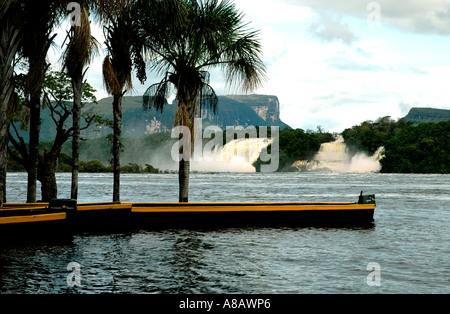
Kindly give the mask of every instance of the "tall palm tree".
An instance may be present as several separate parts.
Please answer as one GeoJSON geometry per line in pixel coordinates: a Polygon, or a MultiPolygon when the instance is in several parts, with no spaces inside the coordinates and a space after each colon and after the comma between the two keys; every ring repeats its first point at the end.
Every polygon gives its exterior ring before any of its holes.
{"type": "Polygon", "coordinates": [[[46,60],[47,53],[52,44],[56,34],[52,34],[52,30],[58,23],[61,16],[61,6],[68,3],[63,0],[23,0],[20,7],[23,27],[22,33],[22,44],[21,52],[28,61],[29,67],[27,78],[26,91],[29,96],[30,102],[29,151],[29,161],[30,165],[28,173],[27,198],[27,202],[36,202],[37,173],[39,150],[39,137],[41,122],[40,114],[41,106],[42,88],[44,81],[46,72],[49,66],[46,60]]]}
{"type": "Polygon", "coordinates": [[[0,208],[6,200],[6,178],[7,156],[8,136],[10,121],[10,114],[14,97],[13,71],[14,71],[13,61],[20,44],[20,28],[17,15],[18,0],[1,0],[0,5],[0,208]]]}
{"type": "Polygon", "coordinates": [[[122,118],[122,101],[124,94],[132,89],[132,77],[133,65],[137,70],[139,79],[143,82],[145,81],[145,64],[143,60],[142,47],[141,39],[136,30],[136,25],[134,13],[134,7],[140,1],[126,0],[118,1],[98,0],[96,9],[104,26],[103,27],[106,45],[108,54],[103,61],[103,76],[104,82],[107,92],[113,96],[113,201],[120,201],[120,166],[121,144],[122,118]]]}
{"type": "MultiPolygon", "coordinates": [[[[142,22],[142,34],[146,40],[145,45],[150,54],[152,67],[164,76],[163,80],[159,83],[149,87],[144,96],[144,108],[154,106],[162,111],[167,96],[171,87],[176,89],[177,111],[174,125],[188,127],[192,133],[195,116],[201,113],[202,106],[207,105],[215,108],[218,100],[209,84],[209,77],[208,70],[215,67],[219,67],[226,72],[226,80],[229,86],[239,87],[245,92],[249,92],[262,84],[265,78],[265,67],[261,57],[261,46],[258,39],[259,32],[249,28],[247,23],[243,22],[243,14],[238,11],[233,2],[226,0],[162,0],[153,2],[141,10],[142,17],[136,19],[142,22]]],[[[184,151],[183,155],[188,157],[179,160],[179,202],[188,202],[188,189],[190,165],[190,151],[184,151]]]]}
{"type": "Polygon", "coordinates": [[[93,56],[98,51],[98,43],[91,34],[91,27],[89,19],[89,5],[88,1],[79,1],[80,7],[80,21],[79,25],[73,24],[67,36],[68,42],[66,49],[63,56],[64,60],[64,67],[72,81],[73,93],[73,108],[72,119],[73,124],[72,147],[72,171],[71,194],[71,199],[77,199],[78,193],[79,152],[81,111],[82,103],[83,83],[86,67],[90,63],[93,56]]]}

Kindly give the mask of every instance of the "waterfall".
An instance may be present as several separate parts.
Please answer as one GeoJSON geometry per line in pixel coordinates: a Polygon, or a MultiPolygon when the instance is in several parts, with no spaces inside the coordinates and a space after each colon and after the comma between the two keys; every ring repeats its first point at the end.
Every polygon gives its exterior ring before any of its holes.
{"type": "Polygon", "coordinates": [[[210,158],[203,158],[200,162],[193,161],[190,168],[194,171],[205,171],[228,172],[255,172],[255,168],[252,164],[258,159],[262,149],[266,148],[270,144],[270,140],[266,138],[249,138],[245,139],[236,139],[227,143],[222,147],[216,147],[212,153],[210,158]]]}
{"type": "Polygon", "coordinates": [[[381,168],[380,161],[383,156],[384,148],[380,147],[371,157],[364,153],[358,153],[354,155],[350,154],[342,136],[340,134],[335,141],[322,144],[319,150],[312,160],[301,160],[294,163],[293,166],[300,170],[298,171],[329,172],[354,173],[366,173],[379,172],[381,168]]]}

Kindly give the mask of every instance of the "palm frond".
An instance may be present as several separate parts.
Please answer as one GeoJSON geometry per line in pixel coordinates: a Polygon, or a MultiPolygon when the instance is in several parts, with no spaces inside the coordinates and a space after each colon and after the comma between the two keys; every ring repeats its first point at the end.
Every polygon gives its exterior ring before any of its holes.
{"type": "Polygon", "coordinates": [[[104,26],[105,43],[110,56],[110,63],[115,73],[119,85],[124,92],[133,88],[132,83],[133,53],[140,49],[133,49],[133,38],[134,34],[131,34],[134,30],[132,17],[124,14],[110,24],[104,26]]]}
{"type": "Polygon", "coordinates": [[[121,94],[122,90],[113,67],[111,63],[110,56],[106,56],[103,62],[103,79],[105,87],[108,93],[113,95],[117,94],[121,94]]]}
{"type": "Polygon", "coordinates": [[[209,85],[210,81],[210,73],[207,71],[200,71],[199,74],[201,82],[201,86],[198,87],[199,93],[199,107],[197,113],[201,115],[203,109],[207,107],[213,111],[213,113],[217,113],[218,102],[218,98],[213,88],[209,85]]]}
{"type": "Polygon", "coordinates": [[[91,5],[93,12],[94,16],[95,16],[99,23],[103,24],[108,23],[114,20],[118,17],[122,15],[132,5],[137,1],[135,0],[91,0],[91,5]]]}
{"type": "Polygon", "coordinates": [[[62,17],[61,12],[61,8],[68,3],[61,0],[44,0],[40,1],[20,1],[17,7],[17,12],[20,17],[21,35],[21,49],[20,54],[29,61],[29,66],[28,80],[26,86],[27,90],[33,94],[39,93],[43,80],[44,82],[45,72],[49,65],[46,60],[47,53],[52,44],[56,34],[52,34],[53,29],[62,17]]]}
{"type": "Polygon", "coordinates": [[[216,113],[217,115],[218,105],[218,98],[214,90],[209,84],[205,84],[201,90],[200,97],[200,114],[202,109],[207,107],[211,109],[215,115],[216,113]]]}
{"type": "Polygon", "coordinates": [[[82,8],[81,21],[81,26],[72,26],[72,28],[68,35],[69,42],[63,54],[63,69],[67,70],[69,76],[73,76],[73,74],[82,72],[82,69],[91,62],[93,57],[97,54],[99,45],[98,41],[91,35],[91,30],[89,18],[89,14],[87,8],[82,8]]]}
{"type": "Polygon", "coordinates": [[[161,82],[151,85],[146,91],[143,96],[143,110],[149,110],[154,107],[158,111],[163,112],[164,106],[168,104],[167,99],[170,95],[170,84],[166,77],[161,82]]]}

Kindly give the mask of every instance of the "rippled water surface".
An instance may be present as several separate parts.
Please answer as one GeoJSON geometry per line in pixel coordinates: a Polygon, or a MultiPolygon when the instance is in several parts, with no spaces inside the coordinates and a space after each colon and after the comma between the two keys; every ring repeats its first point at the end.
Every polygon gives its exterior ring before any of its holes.
{"type": "MultiPolygon", "coordinates": [[[[77,234],[65,241],[22,243],[10,243],[9,239],[0,239],[0,293],[101,293],[106,292],[129,293],[307,293],[450,293],[450,237],[449,233],[450,211],[450,177],[446,175],[325,174],[301,173],[248,174],[228,173],[192,173],[190,183],[190,201],[356,201],[360,191],[376,194],[375,226],[369,229],[279,228],[234,228],[204,231],[196,230],[137,231],[111,234],[77,234]],[[73,269],[66,269],[70,262],[79,263],[80,286],[68,286],[67,279],[73,269]],[[373,269],[367,267],[369,263],[378,263],[380,286],[368,285],[373,269]]],[[[121,199],[125,202],[177,201],[178,181],[176,174],[155,175],[122,175],[121,199]]],[[[80,202],[111,201],[112,178],[110,174],[80,174],[80,202]]],[[[7,194],[9,202],[25,202],[26,174],[9,173],[7,194]]],[[[66,199],[70,193],[70,174],[58,174],[59,196],[66,199]]]]}

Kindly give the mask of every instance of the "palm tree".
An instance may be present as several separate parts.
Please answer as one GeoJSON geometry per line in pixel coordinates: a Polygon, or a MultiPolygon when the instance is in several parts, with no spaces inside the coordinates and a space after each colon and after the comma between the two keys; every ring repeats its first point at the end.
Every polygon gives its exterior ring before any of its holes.
{"type": "Polygon", "coordinates": [[[71,199],[77,199],[78,191],[79,152],[81,110],[82,104],[83,82],[86,66],[90,63],[93,56],[96,52],[98,48],[98,44],[94,37],[92,37],[89,16],[89,7],[87,1],[78,2],[80,5],[80,21],[79,25],[73,24],[67,36],[68,42],[66,49],[63,56],[64,60],[64,67],[72,81],[73,95],[73,111],[72,116],[73,124],[72,147],[72,171],[71,194],[71,199]]]}
{"type": "Polygon", "coordinates": [[[1,0],[0,5],[0,208],[6,200],[6,178],[7,156],[8,137],[10,121],[10,116],[14,95],[14,91],[13,74],[14,68],[13,64],[15,55],[19,48],[20,42],[20,28],[18,24],[17,11],[17,0],[1,0]]]}
{"type": "MultiPolygon", "coordinates": [[[[162,110],[171,87],[176,89],[177,109],[174,125],[188,127],[192,133],[195,116],[200,113],[203,106],[208,105],[214,108],[217,104],[217,98],[209,84],[209,69],[219,67],[226,72],[226,80],[229,86],[240,87],[244,92],[248,92],[261,85],[265,78],[265,67],[261,57],[261,46],[257,37],[259,32],[249,28],[247,23],[243,22],[243,14],[239,12],[231,1],[205,0],[163,0],[155,1],[140,10],[142,17],[136,19],[141,22],[142,35],[146,40],[145,45],[150,54],[150,60],[153,68],[165,77],[160,83],[150,86],[144,95],[144,107],[148,108],[154,105],[157,109],[162,110]]],[[[182,153],[188,158],[182,158],[179,162],[179,202],[188,202],[188,189],[190,165],[190,151],[182,153]]]]}
{"type": "Polygon", "coordinates": [[[145,81],[145,65],[142,55],[142,47],[141,40],[136,29],[135,17],[133,13],[135,9],[134,8],[138,1],[129,0],[115,1],[104,1],[98,0],[96,9],[104,26],[105,43],[108,53],[103,62],[103,78],[106,89],[109,94],[113,95],[113,197],[113,201],[120,201],[120,165],[121,143],[122,119],[122,99],[124,94],[132,89],[132,76],[133,64],[137,70],[139,79],[143,82],[145,81]]]}
{"type": "Polygon", "coordinates": [[[62,0],[43,0],[39,1],[31,0],[24,0],[21,4],[21,15],[23,28],[21,33],[22,37],[21,54],[28,60],[29,66],[27,77],[26,91],[29,96],[30,101],[29,152],[29,159],[30,165],[28,173],[27,198],[27,202],[36,202],[37,173],[39,154],[39,136],[41,123],[40,112],[41,106],[42,88],[45,78],[45,74],[49,66],[46,60],[47,53],[55,38],[56,34],[52,34],[52,30],[57,24],[61,15],[61,6],[68,3],[62,0]]]}

